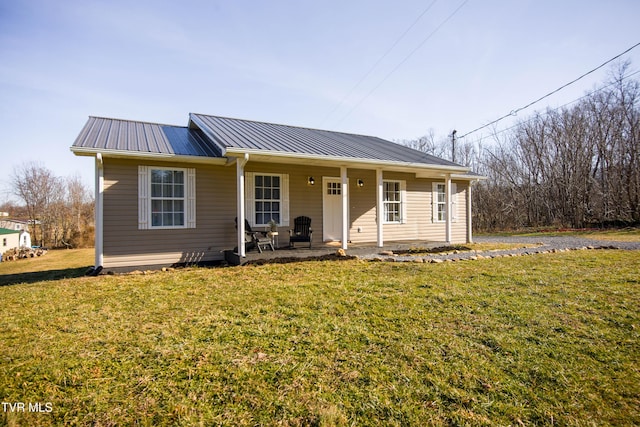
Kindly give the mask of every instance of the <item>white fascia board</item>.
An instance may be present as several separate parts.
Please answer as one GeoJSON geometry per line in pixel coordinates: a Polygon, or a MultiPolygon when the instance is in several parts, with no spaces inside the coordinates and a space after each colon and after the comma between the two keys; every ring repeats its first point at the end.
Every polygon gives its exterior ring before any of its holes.
{"type": "Polygon", "coordinates": [[[200,163],[218,165],[225,165],[228,159],[223,157],[190,156],[160,153],[138,152],[133,151],[77,147],[71,147],[71,151],[78,156],[95,156],[100,153],[104,158],[142,159],[149,159],[167,161],[174,161],[184,163],[200,163]]]}
{"type": "Polygon", "coordinates": [[[460,166],[451,166],[395,161],[385,161],[370,159],[355,158],[335,156],[320,156],[315,154],[295,153],[230,147],[223,151],[223,156],[235,157],[244,156],[244,154],[250,154],[254,160],[269,161],[269,157],[272,163],[288,159],[290,164],[294,160],[301,160],[307,163],[311,162],[328,166],[338,167],[342,165],[357,168],[382,168],[387,170],[392,169],[398,171],[404,171],[418,173],[421,171],[439,171],[445,173],[453,173],[457,172],[462,175],[470,170],[469,168],[460,166]]]}
{"type": "MultiPolygon", "coordinates": [[[[462,181],[475,181],[487,179],[487,177],[479,175],[460,174],[456,173],[450,173],[451,179],[462,181]]],[[[445,171],[435,172],[426,171],[422,172],[416,172],[416,178],[431,179],[444,179],[447,174],[445,171]]]]}

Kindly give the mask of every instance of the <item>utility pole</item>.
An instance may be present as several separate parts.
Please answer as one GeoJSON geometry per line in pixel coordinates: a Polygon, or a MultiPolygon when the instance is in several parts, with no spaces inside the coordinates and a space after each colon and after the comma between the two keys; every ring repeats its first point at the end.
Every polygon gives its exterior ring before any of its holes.
{"type": "Polygon", "coordinates": [[[451,136],[452,140],[452,162],[456,162],[455,156],[456,150],[455,151],[456,136],[457,130],[454,129],[452,132],[451,136]]]}

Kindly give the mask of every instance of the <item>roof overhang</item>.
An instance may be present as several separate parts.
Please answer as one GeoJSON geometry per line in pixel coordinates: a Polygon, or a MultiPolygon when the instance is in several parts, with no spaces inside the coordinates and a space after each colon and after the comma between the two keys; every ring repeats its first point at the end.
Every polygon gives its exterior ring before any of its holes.
{"type": "Polygon", "coordinates": [[[304,165],[327,167],[339,167],[343,166],[356,169],[383,169],[384,171],[410,173],[415,174],[416,178],[442,178],[448,175],[453,179],[460,180],[474,181],[486,178],[485,177],[469,173],[470,169],[466,167],[454,167],[450,166],[403,162],[384,161],[369,159],[329,156],[320,156],[312,154],[282,152],[261,150],[227,148],[224,153],[225,157],[213,157],[195,156],[107,149],[80,147],[71,147],[71,151],[76,155],[94,157],[99,154],[104,158],[130,159],[137,160],[145,159],[158,161],[216,165],[232,165],[236,159],[249,155],[252,162],[304,165]]]}
{"type": "Polygon", "coordinates": [[[142,152],[122,150],[103,149],[97,148],[75,147],[71,147],[71,151],[78,156],[87,156],[94,157],[98,154],[101,154],[103,158],[136,159],[146,159],[162,161],[172,161],[184,163],[195,163],[215,165],[225,165],[228,158],[220,157],[191,156],[162,153],[142,152]]]}
{"type": "Polygon", "coordinates": [[[483,178],[477,175],[469,175],[470,168],[462,167],[416,163],[385,161],[370,159],[330,156],[320,156],[312,154],[282,152],[228,147],[222,155],[232,158],[243,157],[248,154],[251,162],[256,162],[305,165],[328,167],[337,167],[344,166],[357,169],[382,169],[386,171],[413,173],[418,178],[441,178],[449,175],[455,179],[472,181],[483,178]]]}

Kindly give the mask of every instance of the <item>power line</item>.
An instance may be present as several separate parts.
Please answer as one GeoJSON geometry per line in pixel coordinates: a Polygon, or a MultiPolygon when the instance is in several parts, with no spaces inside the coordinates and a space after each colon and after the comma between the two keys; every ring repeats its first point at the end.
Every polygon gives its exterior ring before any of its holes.
{"type": "MultiPolygon", "coordinates": [[[[596,93],[606,89],[618,83],[636,75],[640,74],[640,70],[627,75],[620,78],[619,80],[599,88],[580,97],[553,109],[549,109],[543,113],[546,115],[579,101],[592,95],[596,93]]],[[[477,139],[476,142],[480,142],[490,136],[494,136],[508,131],[528,122],[532,121],[535,117],[529,119],[518,123],[509,127],[500,130],[495,132],[491,135],[477,139]]]]}
{"type": "Polygon", "coordinates": [[[348,111],[346,115],[341,118],[334,126],[335,127],[341,123],[371,95],[375,91],[396,71],[414,54],[433,36],[455,15],[459,12],[460,9],[467,4],[469,0],[465,0],[443,21],[424,39],[401,61],[372,89],[355,105],[348,111]]]}
{"type": "Polygon", "coordinates": [[[377,67],[384,58],[388,55],[419,21],[433,6],[438,0],[433,0],[431,3],[395,41],[391,46],[373,65],[367,72],[351,89],[335,107],[324,118],[321,123],[323,123],[337,110],[341,107],[344,103],[362,83],[377,67]]]}
{"type": "Polygon", "coordinates": [[[517,115],[517,113],[529,107],[554,94],[598,70],[613,61],[619,58],[638,46],[640,46],[640,42],[636,44],[619,54],[608,60],[600,65],[568,83],[567,83],[555,90],[535,100],[524,106],[514,110],[507,114],[489,123],[475,129],[459,137],[459,138],[463,138],[469,135],[492,125],[506,118],[517,115]]]}

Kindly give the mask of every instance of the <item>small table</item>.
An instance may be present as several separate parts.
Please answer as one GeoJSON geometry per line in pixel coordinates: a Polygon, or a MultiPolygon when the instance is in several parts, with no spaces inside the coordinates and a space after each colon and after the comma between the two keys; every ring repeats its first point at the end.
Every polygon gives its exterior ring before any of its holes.
{"type": "Polygon", "coordinates": [[[273,246],[276,248],[278,248],[278,240],[279,232],[277,231],[270,231],[266,234],[272,239],[273,246]]]}

